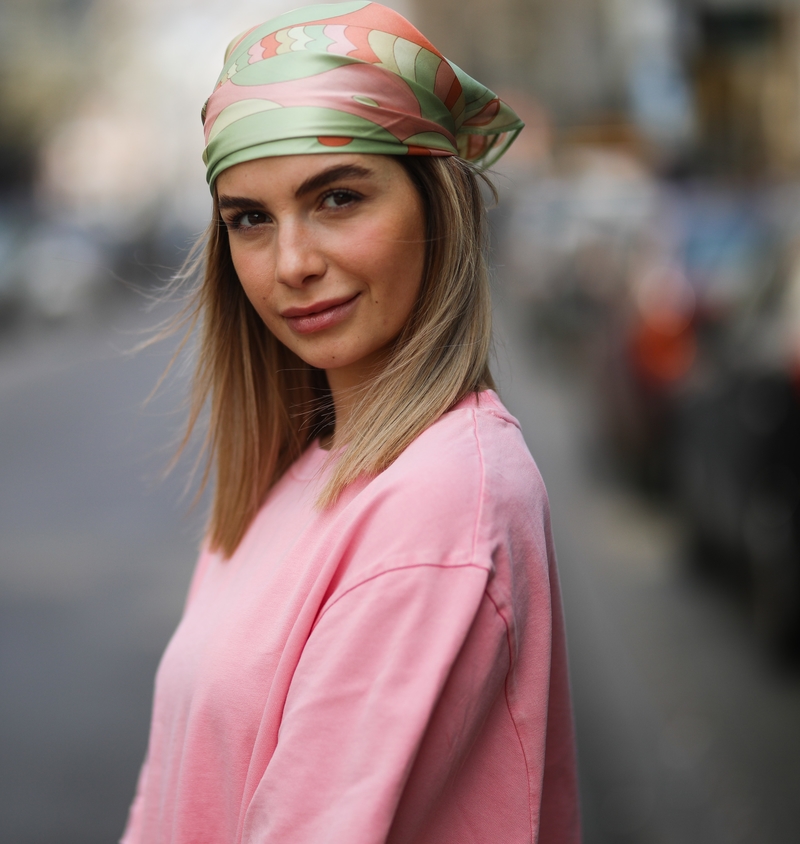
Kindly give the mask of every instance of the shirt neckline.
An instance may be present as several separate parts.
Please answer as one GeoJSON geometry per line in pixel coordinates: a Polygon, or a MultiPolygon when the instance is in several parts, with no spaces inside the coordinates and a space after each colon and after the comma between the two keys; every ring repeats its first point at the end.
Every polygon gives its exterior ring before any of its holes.
{"type": "Polygon", "coordinates": [[[315,439],[306,449],[303,453],[292,465],[288,471],[291,475],[301,480],[310,480],[316,477],[319,473],[325,462],[331,453],[321,447],[319,439],[315,439]]]}
{"type": "MultiPolygon", "coordinates": [[[[289,469],[289,473],[297,479],[307,481],[318,477],[327,460],[336,454],[336,450],[327,450],[322,447],[319,438],[311,442],[304,452],[289,469]]],[[[490,407],[495,411],[499,410],[502,406],[497,395],[493,389],[482,390],[478,395],[470,393],[450,410],[450,412],[468,407],[490,407]]]]}

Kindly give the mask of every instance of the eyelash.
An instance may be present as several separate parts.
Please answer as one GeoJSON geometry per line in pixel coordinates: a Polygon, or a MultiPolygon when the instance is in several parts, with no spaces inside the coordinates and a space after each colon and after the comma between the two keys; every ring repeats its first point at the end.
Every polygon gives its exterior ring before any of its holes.
{"type": "MultiPolygon", "coordinates": [[[[347,197],[348,201],[342,205],[327,209],[329,210],[338,211],[360,201],[364,197],[353,190],[340,188],[336,188],[328,191],[321,196],[320,201],[320,207],[328,199],[335,196],[347,197]]],[[[243,225],[242,220],[251,215],[259,215],[268,219],[268,215],[264,211],[250,210],[239,213],[229,220],[225,220],[225,224],[230,230],[237,231],[245,231],[256,228],[262,223],[257,223],[250,225],[243,225]]]]}
{"type": "MultiPolygon", "coordinates": [[[[321,197],[320,204],[324,203],[327,199],[337,195],[339,195],[347,197],[349,201],[347,204],[360,201],[363,197],[356,192],[349,189],[335,188],[337,189],[332,189],[327,192],[321,197]]],[[[343,208],[347,206],[343,205],[341,206],[337,206],[337,208],[343,208]]]]}
{"type": "Polygon", "coordinates": [[[265,217],[268,216],[263,213],[265,212],[255,211],[247,211],[241,213],[230,219],[224,221],[229,230],[238,231],[245,231],[257,227],[258,223],[249,226],[243,225],[242,220],[251,215],[261,215],[265,217]]]}

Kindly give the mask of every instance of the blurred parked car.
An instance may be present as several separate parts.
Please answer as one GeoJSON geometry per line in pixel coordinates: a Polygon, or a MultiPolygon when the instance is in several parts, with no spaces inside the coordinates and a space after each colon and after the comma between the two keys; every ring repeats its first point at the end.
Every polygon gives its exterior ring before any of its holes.
{"type": "Polygon", "coordinates": [[[686,385],[707,358],[717,356],[720,333],[774,274],[775,239],[766,216],[751,196],[700,189],[662,189],[661,203],[644,249],[633,264],[622,295],[611,306],[598,333],[594,370],[598,411],[605,439],[629,476],[645,489],[667,494],[671,489],[676,407],[686,385]]]}
{"type": "Polygon", "coordinates": [[[780,650],[800,646],[800,236],[800,213],[788,214],[792,196],[781,196],[779,206],[768,192],[706,184],[670,184],[659,182],[632,160],[600,153],[581,156],[517,189],[515,209],[507,228],[508,254],[519,301],[531,305],[534,327],[555,352],[575,356],[590,376],[603,443],[628,478],[678,504],[701,561],[744,587],[753,600],[758,627],[771,644],[780,650]]]}
{"type": "Polygon", "coordinates": [[[630,262],[650,228],[658,197],[658,185],[642,163],[622,152],[578,147],[561,153],[554,168],[514,185],[513,209],[506,233],[507,242],[503,251],[518,302],[529,310],[538,332],[563,350],[584,347],[610,304],[618,299],[628,276],[630,262]]]}
{"type": "Polygon", "coordinates": [[[756,623],[767,642],[782,652],[800,647],[800,256],[797,250],[787,266],[754,294],[686,385],[676,416],[674,477],[677,497],[704,562],[716,560],[728,574],[735,574],[752,592],[756,623]]]}
{"type": "Polygon", "coordinates": [[[23,215],[15,215],[8,204],[0,204],[0,326],[9,321],[16,315],[19,309],[22,297],[19,280],[16,271],[16,260],[21,226],[14,221],[23,215]]]}

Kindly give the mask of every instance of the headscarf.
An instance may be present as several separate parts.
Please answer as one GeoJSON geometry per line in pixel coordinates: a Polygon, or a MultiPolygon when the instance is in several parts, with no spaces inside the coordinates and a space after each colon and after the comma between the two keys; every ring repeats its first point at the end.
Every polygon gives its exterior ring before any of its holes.
{"type": "Polygon", "coordinates": [[[484,168],[495,162],[520,132],[524,124],[507,104],[448,60],[400,14],[375,2],[359,1],[311,6],[291,11],[251,29],[233,41],[227,50],[223,70],[202,112],[206,144],[203,157],[211,187],[220,172],[236,164],[258,158],[294,154],[340,152],[447,156],[457,155],[484,168]]]}

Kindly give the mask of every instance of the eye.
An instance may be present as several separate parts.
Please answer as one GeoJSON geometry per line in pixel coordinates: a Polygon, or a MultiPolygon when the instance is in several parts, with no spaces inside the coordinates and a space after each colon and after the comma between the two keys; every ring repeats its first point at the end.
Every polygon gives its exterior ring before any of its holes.
{"type": "Polygon", "coordinates": [[[360,195],[350,190],[340,189],[334,189],[323,196],[322,201],[323,207],[330,209],[337,209],[346,207],[355,204],[360,201],[361,197],[360,195]]]}
{"type": "Polygon", "coordinates": [[[226,225],[231,231],[242,230],[249,230],[270,221],[267,214],[261,211],[245,211],[247,212],[235,213],[229,217],[225,216],[223,218],[226,225]]]}
{"type": "Polygon", "coordinates": [[[264,223],[269,219],[265,213],[257,211],[249,211],[239,215],[234,221],[235,226],[239,228],[251,228],[264,223]]]}

